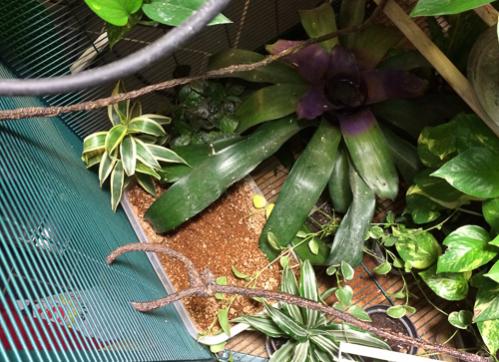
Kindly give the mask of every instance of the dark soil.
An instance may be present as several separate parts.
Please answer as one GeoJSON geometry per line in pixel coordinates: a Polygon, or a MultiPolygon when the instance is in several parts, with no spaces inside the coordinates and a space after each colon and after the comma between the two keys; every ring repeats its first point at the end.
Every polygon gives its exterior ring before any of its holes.
{"type": "MultiPolygon", "coordinates": [[[[400,333],[405,335],[410,336],[404,325],[400,320],[392,318],[383,312],[369,314],[372,320],[372,324],[379,328],[388,330],[397,334],[400,333]]],[[[390,341],[386,341],[391,347],[395,351],[405,353],[409,352],[409,347],[395,343],[390,341]]]]}

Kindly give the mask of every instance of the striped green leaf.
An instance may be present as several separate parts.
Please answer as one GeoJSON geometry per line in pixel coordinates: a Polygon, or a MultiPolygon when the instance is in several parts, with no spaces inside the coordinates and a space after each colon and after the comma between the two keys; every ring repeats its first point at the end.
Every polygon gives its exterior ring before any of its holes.
{"type": "Polygon", "coordinates": [[[289,117],[262,125],[253,133],[243,140],[206,159],[188,174],[180,179],[158,198],[147,211],[145,217],[153,226],[156,231],[160,233],[174,229],[197,214],[219,198],[226,189],[250,173],[255,167],[274,153],[292,136],[311,123],[300,122],[293,117],[289,117]]]}
{"type": "Polygon", "coordinates": [[[123,192],[125,175],[122,162],[120,159],[116,164],[111,174],[111,183],[110,181],[111,189],[111,202],[112,210],[115,212],[122,197],[123,192]]]}
{"type": "Polygon", "coordinates": [[[272,120],[278,119],[295,113],[299,100],[308,88],[308,85],[292,84],[278,84],[259,89],[253,93],[241,103],[234,115],[239,122],[237,132],[241,133],[250,128],[258,124],[272,120]]]}
{"type": "Polygon", "coordinates": [[[135,174],[135,170],[136,166],[137,158],[136,144],[134,138],[128,136],[123,139],[123,141],[120,146],[120,152],[121,158],[126,175],[131,176],[135,174]]]}
{"type": "Polygon", "coordinates": [[[128,132],[131,134],[145,134],[157,137],[161,137],[166,135],[166,133],[161,125],[156,121],[149,118],[143,116],[139,116],[131,120],[128,125],[128,132]]]}
{"type": "Polygon", "coordinates": [[[350,167],[350,183],[352,188],[353,200],[346,214],[343,218],[335,235],[328,260],[329,265],[338,265],[343,261],[354,267],[360,264],[362,260],[364,241],[367,230],[374,214],[376,201],[374,193],[371,190],[357,173],[353,167],[350,167]]]}
{"type": "Polygon", "coordinates": [[[260,332],[272,338],[280,338],[284,336],[284,334],[279,328],[272,320],[269,316],[244,316],[232,320],[235,322],[241,322],[249,325],[252,329],[260,332]]]}
{"type": "Polygon", "coordinates": [[[158,162],[154,156],[150,151],[148,148],[146,143],[137,138],[133,138],[135,139],[137,155],[137,159],[145,165],[156,170],[161,168],[160,164],[158,162]]]}
{"type": "Polygon", "coordinates": [[[84,138],[83,143],[83,154],[97,152],[95,151],[100,151],[104,152],[105,148],[105,144],[106,138],[108,132],[106,131],[102,131],[100,132],[96,132],[84,138]]]}
{"type": "Polygon", "coordinates": [[[400,173],[405,181],[410,184],[413,182],[415,176],[420,170],[422,166],[418,155],[416,146],[403,139],[386,127],[383,127],[382,130],[396,165],[400,173]]]}
{"type": "Polygon", "coordinates": [[[291,360],[291,362],[308,362],[309,360],[308,356],[310,349],[310,343],[307,339],[307,341],[302,342],[295,345],[293,356],[291,360]]]}
{"type": "MultiPolygon", "coordinates": [[[[298,287],[296,278],[293,271],[289,267],[283,268],[281,284],[280,288],[282,292],[287,293],[293,295],[298,295],[298,287]]],[[[282,307],[285,312],[298,323],[303,323],[302,311],[298,306],[290,304],[283,304],[282,307]]]]}
{"type": "Polygon", "coordinates": [[[172,120],[171,117],[161,115],[157,114],[141,114],[140,117],[144,119],[148,119],[158,123],[161,125],[165,125],[170,124],[172,120]]]}
{"type": "Polygon", "coordinates": [[[308,330],[296,322],[291,318],[282,312],[278,309],[267,304],[266,303],[265,308],[267,313],[275,324],[288,336],[300,342],[306,340],[309,336],[308,330]]]}
{"type": "MultiPolygon", "coordinates": [[[[319,301],[318,288],[315,273],[311,264],[308,260],[304,260],[301,265],[300,276],[299,295],[304,298],[310,300],[315,301],[319,301]]],[[[315,326],[319,318],[320,313],[317,311],[305,308],[302,308],[303,315],[303,319],[305,324],[308,328],[315,326]]]]}
{"type": "Polygon", "coordinates": [[[100,163],[99,172],[99,177],[100,185],[102,188],[102,186],[111,173],[115,165],[116,161],[116,159],[109,156],[107,152],[105,152],[102,157],[102,159],[100,163]]]}
{"type": "Polygon", "coordinates": [[[151,195],[155,197],[156,193],[154,181],[152,177],[146,174],[137,173],[136,176],[137,181],[140,186],[147,192],[151,195]]]}
{"type": "MultiPolygon", "coordinates": [[[[108,115],[109,119],[113,125],[117,125],[121,123],[125,123],[129,116],[130,99],[125,101],[119,102],[115,104],[112,104],[107,107],[108,115]]],[[[115,96],[121,93],[125,92],[124,86],[122,81],[118,81],[114,88],[113,87],[112,96],[115,96]]]]}
{"type": "Polygon", "coordinates": [[[350,186],[349,173],[349,164],[348,157],[343,147],[339,149],[334,168],[328,183],[328,190],[330,195],[334,210],[338,212],[345,213],[352,202],[352,194],[350,186]]]}
{"type": "Polygon", "coordinates": [[[136,166],[136,172],[142,174],[151,176],[156,179],[160,181],[161,177],[157,171],[150,167],[139,162],[136,166]]]}
{"type": "Polygon", "coordinates": [[[295,344],[295,342],[291,341],[291,340],[287,342],[276,351],[271,357],[269,361],[270,362],[289,362],[293,356],[295,344]]]}
{"type": "Polygon", "coordinates": [[[106,152],[111,155],[114,151],[120,144],[124,138],[126,136],[127,132],[126,126],[120,124],[112,127],[108,132],[105,141],[105,146],[106,152]]]}
{"type": "Polygon", "coordinates": [[[152,144],[148,144],[147,147],[150,152],[155,158],[159,162],[179,163],[183,164],[188,165],[187,161],[186,161],[175,152],[165,147],[157,145],[152,144]]]}
{"type": "Polygon", "coordinates": [[[99,154],[94,156],[88,157],[88,155],[84,155],[82,158],[83,162],[84,162],[87,169],[92,167],[100,163],[103,157],[103,154],[101,153],[99,154]]]}
{"type": "MultiPolygon", "coordinates": [[[[236,72],[231,74],[231,77],[243,79],[247,81],[261,83],[270,83],[274,84],[285,83],[303,83],[302,79],[296,71],[289,65],[279,62],[274,62],[266,66],[247,72],[236,72]]],[[[218,69],[233,65],[254,63],[263,60],[265,56],[251,51],[240,49],[229,49],[216,54],[210,57],[208,68],[211,69],[218,69]]]]}
{"type": "Polygon", "coordinates": [[[281,246],[285,247],[293,240],[325,188],[333,170],[337,149],[341,136],[337,128],[328,122],[323,120],[304,151],[295,163],[290,172],[280,192],[275,206],[260,236],[260,247],[269,258],[274,258],[278,255],[277,251],[269,247],[267,236],[269,232],[274,233],[281,246]]]}
{"type": "Polygon", "coordinates": [[[312,335],[311,340],[315,346],[316,346],[320,349],[325,352],[330,356],[331,360],[332,361],[336,360],[339,345],[333,340],[323,335],[312,335]]]}

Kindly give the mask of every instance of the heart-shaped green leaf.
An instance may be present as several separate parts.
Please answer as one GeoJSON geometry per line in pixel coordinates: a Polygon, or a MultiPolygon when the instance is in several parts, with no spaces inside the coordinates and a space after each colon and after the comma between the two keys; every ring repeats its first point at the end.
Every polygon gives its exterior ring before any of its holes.
{"type": "Polygon", "coordinates": [[[491,320],[499,320],[499,284],[490,281],[490,283],[486,283],[482,284],[478,290],[475,302],[474,309],[474,322],[481,322],[491,320]]]}
{"type": "Polygon", "coordinates": [[[456,301],[465,299],[469,289],[467,280],[463,273],[436,273],[436,267],[432,266],[431,268],[419,273],[424,282],[430,287],[434,293],[444,299],[452,301],[456,301]]]}
{"type": "MultiPolygon", "coordinates": [[[[144,4],[142,7],[143,12],[151,19],[165,25],[174,26],[179,26],[197,10],[203,5],[204,0],[154,0],[150,3],[144,4]]],[[[213,19],[208,25],[214,25],[231,23],[231,20],[221,14],[213,19]]]]}
{"type": "Polygon", "coordinates": [[[441,249],[439,244],[433,235],[429,232],[422,230],[414,230],[414,231],[403,233],[399,236],[395,245],[398,253],[404,261],[406,265],[418,269],[425,269],[432,265],[437,259],[441,253],[441,249]]]}
{"type": "Polygon", "coordinates": [[[472,324],[473,314],[472,312],[465,310],[459,310],[461,311],[457,311],[451,312],[448,316],[448,320],[450,324],[457,328],[462,329],[466,329],[472,324]]]}
{"type": "Polygon", "coordinates": [[[85,3],[89,6],[91,10],[95,13],[101,18],[107,22],[117,26],[124,26],[127,24],[129,16],[134,13],[138,11],[142,5],[142,0],[85,0],[85,3]]]}
{"type": "Polygon", "coordinates": [[[489,245],[490,237],[487,231],[480,226],[472,225],[467,225],[459,228],[452,232],[444,239],[443,244],[447,246],[447,249],[443,255],[439,257],[437,271],[438,273],[449,272],[464,272],[474,270],[492,260],[499,252],[489,245]]]}
{"type": "Polygon", "coordinates": [[[482,208],[482,212],[484,217],[487,222],[491,227],[493,231],[499,233],[499,198],[495,198],[484,202],[482,208]]]}
{"type": "Polygon", "coordinates": [[[485,148],[471,148],[457,156],[442,166],[442,167],[431,175],[445,179],[451,185],[465,194],[479,198],[494,198],[499,197],[499,166],[499,152],[493,152],[485,148]]]}

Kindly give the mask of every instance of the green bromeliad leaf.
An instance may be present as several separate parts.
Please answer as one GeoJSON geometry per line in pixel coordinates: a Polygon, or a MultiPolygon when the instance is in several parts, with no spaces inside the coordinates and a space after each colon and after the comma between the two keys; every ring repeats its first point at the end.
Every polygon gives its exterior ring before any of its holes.
{"type": "Polygon", "coordinates": [[[227,188],[247,175],[259,164],[275,152],[292,136],[303,128],[313,124],[309,122],[303,124],[294,118],[290,117],[264,124],[249,136],[243,140],[204,160],[189,173],[180,179],[157,199],[146,213],[145,218],[150,221],[157,232],[164,232],[174,229],[203,210],[220,197],[227,188]]]}
{"type": "Polygon", "coordinates": [[[335,235],[328,260],[328,265],[339,265],[342,261],[347,263],[354,267],[360,264],[362,260],[364,242],[366,234],[373,217],[376,203],[375,195],[357,173],[353,167],[350,167],[350,183],[352,188],[353,200],[335,235]]]}
{"type": "Polygon", "coordinates": [[[328,190],[330,195],[334,210],[341,213],[345,213],[351,204],[352,200],[352,192],[350,187],[349,172],[349,164],[348,157],[343,147],[340,147],[335,163],[335,165],[328,184],[328,190]]]}
{"type": "Polygon", "coordinates": [[[438,273],[451,272],[464,272],[474,270],[492,260],[498,253],[497,249],[489,245],[490,237],[487,231],[480,226],[472,225],[467,225],[459,228],[452,232],[444,239],[443,244],[447,246],[447,249],[443,255],[439,257],[437,271],[438,273]]]}
{"type": "Polygon", "coordinates": [[[419,273],[420,276],[423,280],[430,288],[434,293],[444,299],[452,301],[457,301],[465,299],[468,293],[469,288],[468,285],[468,281],[463,273],[436,273],[436,266],[433,266],[428,269],[419,273]]]}
{"type": "MultiPolygon", "coordinates": [[[[282,83],[299,84],[303,84],[304,83],[303,79],[299,76],[298,72],[290,66],[281,62],[274,62],[263,67],[260,67],[252,71],[231,73],[230,77],[240,78],[252,82],[278,84],[282,83]]],[[[241,49],[227,49],[210,57],[208,67],[211,70],[218,69],[233,65],[255,63],[263,60],[265,56],[255,52],[241,49]]]]}
{"type": "MultiPolygon", "coordinates": [[[[310,10],[300,10],[299,12],[301,23],[307,34],[311,38],[316,38],[337,31],[336,18],[334,11],[331,5],[326,2],[318,7],[310,10]]],[[[320,43],[321,46],[328,51],[331,51],[338,43],[338,38],[333,38],[320,43]]]]}
{"type": "Polygon", "coordinates": [[[485,148],[471,148],[452,159],[431,175],[445,179],[448,183],[460,191],[468,195],[479,198],[494,198],[499,197],[499,166],[499,152],[493,152],[485,148]]]}
{"type": "Polygon", "coordinates": [[[496,0],[419,0],[417,4],[413,9],[410,15],[414,17],[421,16],[434,16],[451,14],[455,14],[463,12],[491,3],[496,0]]]}
{"type": "MultiPolygon", "coordinates": [[[[165,25],[172,26],[179,26],[197,10],[202,6],[205,0],[153,0],[149,3],[145,3],[142,7],[143,12],[151,19],[165,25]]],[[[208,25],[215,25],[232,23],[232,21],[223,15],[221,14],[215,17],[208,25]]]]}
{"type": "Polygon", "coordinates": [[[337,128],[323,120],[309,143],[292,168],[280,192],[274,208],[260,236],[260,247],[268,257],[273,258],[277,257],[277,252],[268,247],[267,236],[269,232],[274,233],[281,246],[285,247],[293,240],[325,188],[331,175],[334,164],[337,149],[341,136],[337,128]]]}
{"type": "Polygon", "coordinates": [[[281,118],[295,113],[299,100],[308,89],[308,85],[292,84],[278,84],[269,86],[256,91],[243,101],[238,108],[234,115],[239,122],[237,132],[241,133],[250,128],[256,125],[264,122],[281,118]]]}

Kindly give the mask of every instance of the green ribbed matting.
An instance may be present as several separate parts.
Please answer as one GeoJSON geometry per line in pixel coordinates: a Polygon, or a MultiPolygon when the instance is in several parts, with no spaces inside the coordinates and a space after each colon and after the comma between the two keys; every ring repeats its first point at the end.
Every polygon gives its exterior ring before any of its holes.
{"type": "MultiPolygon", "coordinates": [[[[135,253],[124,256],[113,266],[106,266],[105,258],[114,248],[137,239],[123,212],[113,213],[109,206],[109,193],[100,190],[96,174],[85,169],[80,159],[81,141],[59,118],[0,121],[0,286],[2,290],[0,297],[0,361],[189,361],[210,359],[210,354],[189,336],[172,306],[154,313],[142,314],[133,310],[129,301],[154,299],[165,295],[164,289],[144,254],[135,253]]],[[[43,105],[34,98],[0,98],[0,109],[43,105]]],[[[0,78],[11,78],[11,74],[0,63],[0,78]]]]}

